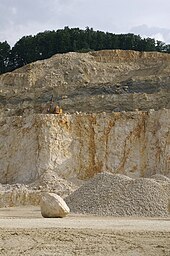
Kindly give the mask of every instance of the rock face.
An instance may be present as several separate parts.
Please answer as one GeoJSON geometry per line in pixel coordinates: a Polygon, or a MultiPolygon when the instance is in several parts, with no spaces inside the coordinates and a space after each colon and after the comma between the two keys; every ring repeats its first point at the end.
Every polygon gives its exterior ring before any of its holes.
{"type": "Polygon", "coordinates": [[[48,171],[39,176],[40,177],[33,182],[28,185],[20,184],[0,184],[0,208],[3,207],[12,207],[22,205],[40,205],[41,197],[42,193],[54,193],[63,198],[67,196],[77,189],[78,185],[73,184],[73,183],[59,177],[56,172],[52,171],[48,171]]]}
{"type": "Polygon", "coordinates": [[[61,178],[86,180],[98,173],[104,171],[125,174],[131,177],[148,177],[155,174],[170,175],[170,78],[170,55],[162,53],[143,53],[131,51],[112,50],[86,53],[76,53],[58,54],[47,60],[39,61],[25,66],[11,73],[0,75],[0,183],[7,184],[23,183],[28,184],[33,182],[48,172],[54,172],[61,178]],[[52,115],[46,114],[52,94],[57,102],[63,109],[65,114],[59,115],[52,115]]]}
{"type": "Polygon", "coordinates": [[[103,51],[85,53],[76,53],[58,54],[47,60],[42,61],[38,61],[18,69],[11,73],[7,73],[0,76],[0,115],[3,116],[21,115],[29,111],[40,113],[44,112],[47,113],[48,103],[52,94],[59,105],[66,111],[73,113],[76,111],[91,112],[99,112],[104,111],[108,112],[115,111],[132,111],[135,109],[145,110],[152,109],[170,108],[170,78],[169,74],[170,70],[170,54],[152,52],[148,53],[143,52],[115,50],[103,51]]]}
{"type": "Polygon", "coordinates": [[[146,112],[137,111],[135,112],[129,112],[81,114],[65,114],[60,116],[54,115],[30,115],[26,117],[19,116],[3,118],[1,122],[0,137],[0,183],[23,183],[27,184],[36,180],[47,171],[52,171],[61,177],[68,180],[72,178],[87,179],[102,171],[108,171],[112,173],[118,173],[127,175],[131,177],[149,177],[155,174],[170,175],[170,110],[150,111],[146,112]]]}
{"type": "Polygon", "coordinates": [[[48,218],[60,218],[64,217],[70,212],[69,208],[66,204],[64,200],[59,196],[53,193],[46,193],[42,195],[40,206],[41,206],[41,213],[43,217],[48,218]]]}
{"type": "Polygon", "coordinates": [[[11,207],[23,205],[33,205],[35,206],[40,204],[41,195],[41,191],[39,190],[35,190],[31,189],[24,185],[18,184],[14,184],[16,185],[6,185],[0,186],[0,208],[3,207],[11,207]]]}

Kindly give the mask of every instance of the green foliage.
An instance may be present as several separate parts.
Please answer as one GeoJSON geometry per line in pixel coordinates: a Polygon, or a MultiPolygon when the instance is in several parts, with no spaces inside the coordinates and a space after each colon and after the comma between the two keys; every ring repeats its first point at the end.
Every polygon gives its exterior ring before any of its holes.
{"type": "Polygon", "coordinates": [[[76,52],[84,52],[100,50],[107,49],[121,49],[125,50],[148,51],[153,51],[166,52],[170,53],[170,45],[167,45],[160,41],[155,41],[155,39],[147,38],[142,39],[139,35],[135,35],[131,33],[125,34],[114,34],[106,32],[98,31],[94,31],[93,28],[86,27],[86,29],[82,30],[78,28],[74,28],[64,27],[64,29],[60,29],[56,31],[45,31],[34,36],[24,36],[16,43],[11,50],[7,42],[0,43],[0,73],[2,73],[16,69],[34,61],[48,58],[57,53],[76,52]]]}
{"type": "Polygon", "coordinates": [[[0,41],[0,74],[5,72],[8,65],[10,49],[10,46],[6,41],[1,43],[0,41]]]}

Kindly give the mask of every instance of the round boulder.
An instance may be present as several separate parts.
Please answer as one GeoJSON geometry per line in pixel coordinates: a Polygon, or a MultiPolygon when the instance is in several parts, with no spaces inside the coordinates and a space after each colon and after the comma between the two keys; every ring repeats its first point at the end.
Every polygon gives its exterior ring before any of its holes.
{"type": "Polygon", "coordinates": [[[61,218],[66,216],[70,211],[69,207],[67,205],[63,199],[61,197],[54,193],[43,193],[42,196],[40,204],[41,209],[41,213],[44,218],[61,218]]]}

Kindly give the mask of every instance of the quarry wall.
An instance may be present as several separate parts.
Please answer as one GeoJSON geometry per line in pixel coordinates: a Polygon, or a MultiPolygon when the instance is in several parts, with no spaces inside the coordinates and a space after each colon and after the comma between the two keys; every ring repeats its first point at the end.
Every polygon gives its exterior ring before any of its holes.
{"type": "Polygon", "coordinates": [[[23,183],[27,184],[39,178],[46,170],[53,170],[60,176],[69,180],[73,178],[83,179],[87,179],[102,171],[125,174],[131,177],[149,177],[154,174],[158,173],[169,176],[170,172],[170,110],[163,109],[157,111],[151,110],[144,112],[140,111],[128,112],[98,113],[88,114],[82,113],[58,115],[49,115],[37,114],[25,116],[14,116],[1,119],[0,124],[1,128],[0,133],[0,183],[23,183]]]}
{"type": "Polygon", "coordinates": [[[143,111],[147,111],[152,108],[158,110],[163,108],[170,109],[170,55],[165,53],[128,51],[118,50],[106,50],[86,53],[77,53],[57,54],[48,59],[28,64],[23,67],[12,72],[6,73],[0,76],[0,117],[22,115],[26,111],[31,111],[35,113],[47,113],[47,106],[52,96],[54,96],[54,100],[63,108],[65,112],[74,113],[77,111],[92,113],[103,112],[110,112],[133,111],[136,109],[143,111]]]}

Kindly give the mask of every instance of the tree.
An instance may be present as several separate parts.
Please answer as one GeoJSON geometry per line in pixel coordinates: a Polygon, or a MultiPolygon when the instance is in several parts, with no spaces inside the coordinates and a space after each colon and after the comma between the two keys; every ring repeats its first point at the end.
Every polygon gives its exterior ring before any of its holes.
{"type": "Polygon", "coordinates": [[[155,39],[149,38],[145,38],[143,39],[144,43],[144,51],[156,51],[156,45],[155,47],[156,43],[155,45],[155,39]]]}
{"type": "Polygon", "coordinates": [[[170,53],[170,46],[160,41],[155,41],[155,39],[147,38],[142,39],[139,35],[134,35],[133,33],[123,34],[115,34],[106,32],[98,31],[94,31],[93,28],[86,27],[86,29],[84,30],[77,28],[69,28],[67,25],[64,29],[60,29],[55,31],[45,31],[38,34],[34,36],[25,36],[18,40],[14,46],[11,51],[9,44],[6,42],[0,43],[0,73],[11,71],[17,68],[37,60],[45,59],[50,57],[55,54],[60,53],[65,53],[71,51],[83,52],[87,52],[92,50],[115,49],[131,50],[142,51],[157,51],[170,53]]]}
{"type": "Polygon", "coordinates": [[[10,46],[7,42],[7,41],[1,43],[0,41],[0,74],[6,72],[6,69],[8,64],[9,58],[10,46]]]}
{"type": "Polygon", "coordinates": [[[170,53],[170,44],[164,46],[164,50],[165,52],[170,53]]]}
{"type": "Polygon", "coordinates": [[[160,41],[157,40],[156,43],[156,51],[160,52],[165,51],[165,48],[166,46],[164,42],[160,41]]]}

